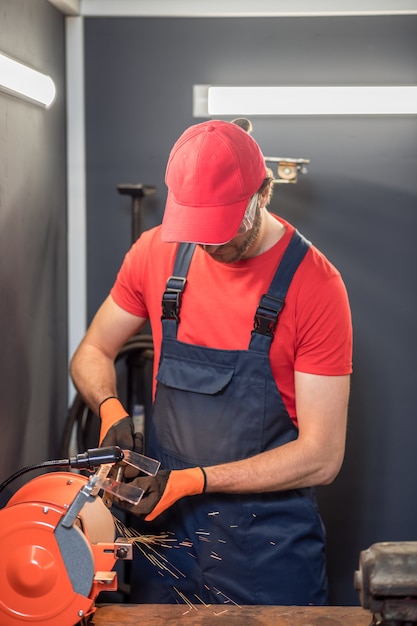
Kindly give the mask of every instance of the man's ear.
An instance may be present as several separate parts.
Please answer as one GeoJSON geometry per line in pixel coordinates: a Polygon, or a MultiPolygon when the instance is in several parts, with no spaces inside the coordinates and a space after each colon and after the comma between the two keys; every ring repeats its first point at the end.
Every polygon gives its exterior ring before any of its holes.
{"type": "Polygon", "coordinates": [[[274,183],[272,178],[259,195],[259,206],[262,208],[268,206],[272,196],[274,183]]]}

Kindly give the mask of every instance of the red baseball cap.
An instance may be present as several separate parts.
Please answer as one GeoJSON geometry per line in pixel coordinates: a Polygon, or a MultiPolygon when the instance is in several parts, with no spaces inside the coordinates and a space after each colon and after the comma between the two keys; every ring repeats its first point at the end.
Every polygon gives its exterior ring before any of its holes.
{"type": "Polygon", "coordinates": [[[161,234],[162,240],[168,242],[189,242],[212,245],[220,245],[229,241],[236,235],[251,197],[258,191],[267,175],[265,161],[261,151],[254,139],[238,125],[231,122],[213,120],[191,126],[180,137],[171,150],[165,176],[168,192],[161,234]]]}

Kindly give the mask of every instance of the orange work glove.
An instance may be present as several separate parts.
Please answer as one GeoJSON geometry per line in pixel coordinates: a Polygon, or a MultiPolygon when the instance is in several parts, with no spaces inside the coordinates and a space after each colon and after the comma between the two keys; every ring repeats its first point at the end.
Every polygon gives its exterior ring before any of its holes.
{"type": "Polygon", "coordinates": [[[203,493],[206,486],[206,475],[203,467],[196,467],[192,468],[179,470],[162,470],[158,472],[156,476],[144,476],[136,478],[127,484],[139,487],[145,492],[140,501],[137,505],[131,505],[124,502],[119,502],[120,506],[139,517],[143,517],[147,521],[153,520],[182,497],[196,495],[203,493]]]}
{"type": "MultiPolygon", "coordinates": [[[[101,419],[100,440],[99,447],[118,446],[123,450],[132,450],[143,455],[143,437],[142,433],[135,433],[132,419],[128,414],[119,400],[115,397],[109,397],[100,404],[99,413],[101,419]]],[[[126,477],[131,478],[138,475],[139,471],[132,467],[126,467],[125,472],[126,477]]]]}
{"type": "MultiPolygon", "coordinates": [[[[129,418],[129,415],[118,398],[113,396],[110,396],[101,402],[99,406],[99,415],[101,422],[99,444],[102,448],[104,439],[111,427],[125,418],[129,418]]],[[[106,442],[107,446],[120,444],[106,442]]],[[[124,447],[123,449],[133,449],[124,447]]],[[[132,431],[133,429],[133,422],[132,424],[132,431]]]]}

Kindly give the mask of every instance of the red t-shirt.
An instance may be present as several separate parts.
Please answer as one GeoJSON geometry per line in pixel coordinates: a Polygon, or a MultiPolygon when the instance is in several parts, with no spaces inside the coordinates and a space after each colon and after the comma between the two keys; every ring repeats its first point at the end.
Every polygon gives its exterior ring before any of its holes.
{"type": "MultiPolygon", "coordinates": [[[[338,270],[312,245],[295,274],[287,294],[284,307],[280,315],[270,352],[272,371],[288,413],[296,423],[294,371],[326,376],[351,374],[352,368],[352,330],[350,309],[346,290],[338,270]]],[[[214,260],[198,245],[192,259],[182,300],[178,339],[184,342],[221,349],[243,350],[248,348],[255,314],[260,297],[267,292],[277,267],[294,231],[294,226],[279,218],[286,228],[285,234],[275,246],[259,256],[229,264],[222,264],[214,260]]],[[[178,244],[161,242],[159,226],[143,233],[126,255],[111,292],[112,299],[122,308],[130,313],[150,320],[154,344],[155,368],[159,362],[162,334],[161,303],[167,280],[172,274],[178,244]]]]}

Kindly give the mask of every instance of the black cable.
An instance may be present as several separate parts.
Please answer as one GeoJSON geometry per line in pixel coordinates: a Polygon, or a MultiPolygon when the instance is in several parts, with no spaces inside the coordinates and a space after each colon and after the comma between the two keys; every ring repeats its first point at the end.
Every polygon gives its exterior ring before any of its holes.
{"type": "Polygon", "coordinates": [[[41,463],[25,467],[17,471],[2,483],[0,485],[0,492],[4,489],[14,480],[27,472],[45,467],[64,467],[82,469],[87,469],[91,472],[97,467],[103,464],[114,463],[120,462],[124,456],[123,452],[119,446],[110,446],[109,447],[95,448],[88,449],[87,451],[68,458],[45,461],[41,463]]]}
{"type": "Polygon", "coordinates": [[[42,467],[59,466],[63,462],[59,460],[52,460],[50,461],[46,461],[41,463],[28,466],[19,470],[13,474],[7,479],[2,483],[0,485],[0,492],[2,492],[11,482],[19,477],[25,473],[37,469],[44,468],[42,467]]]}

